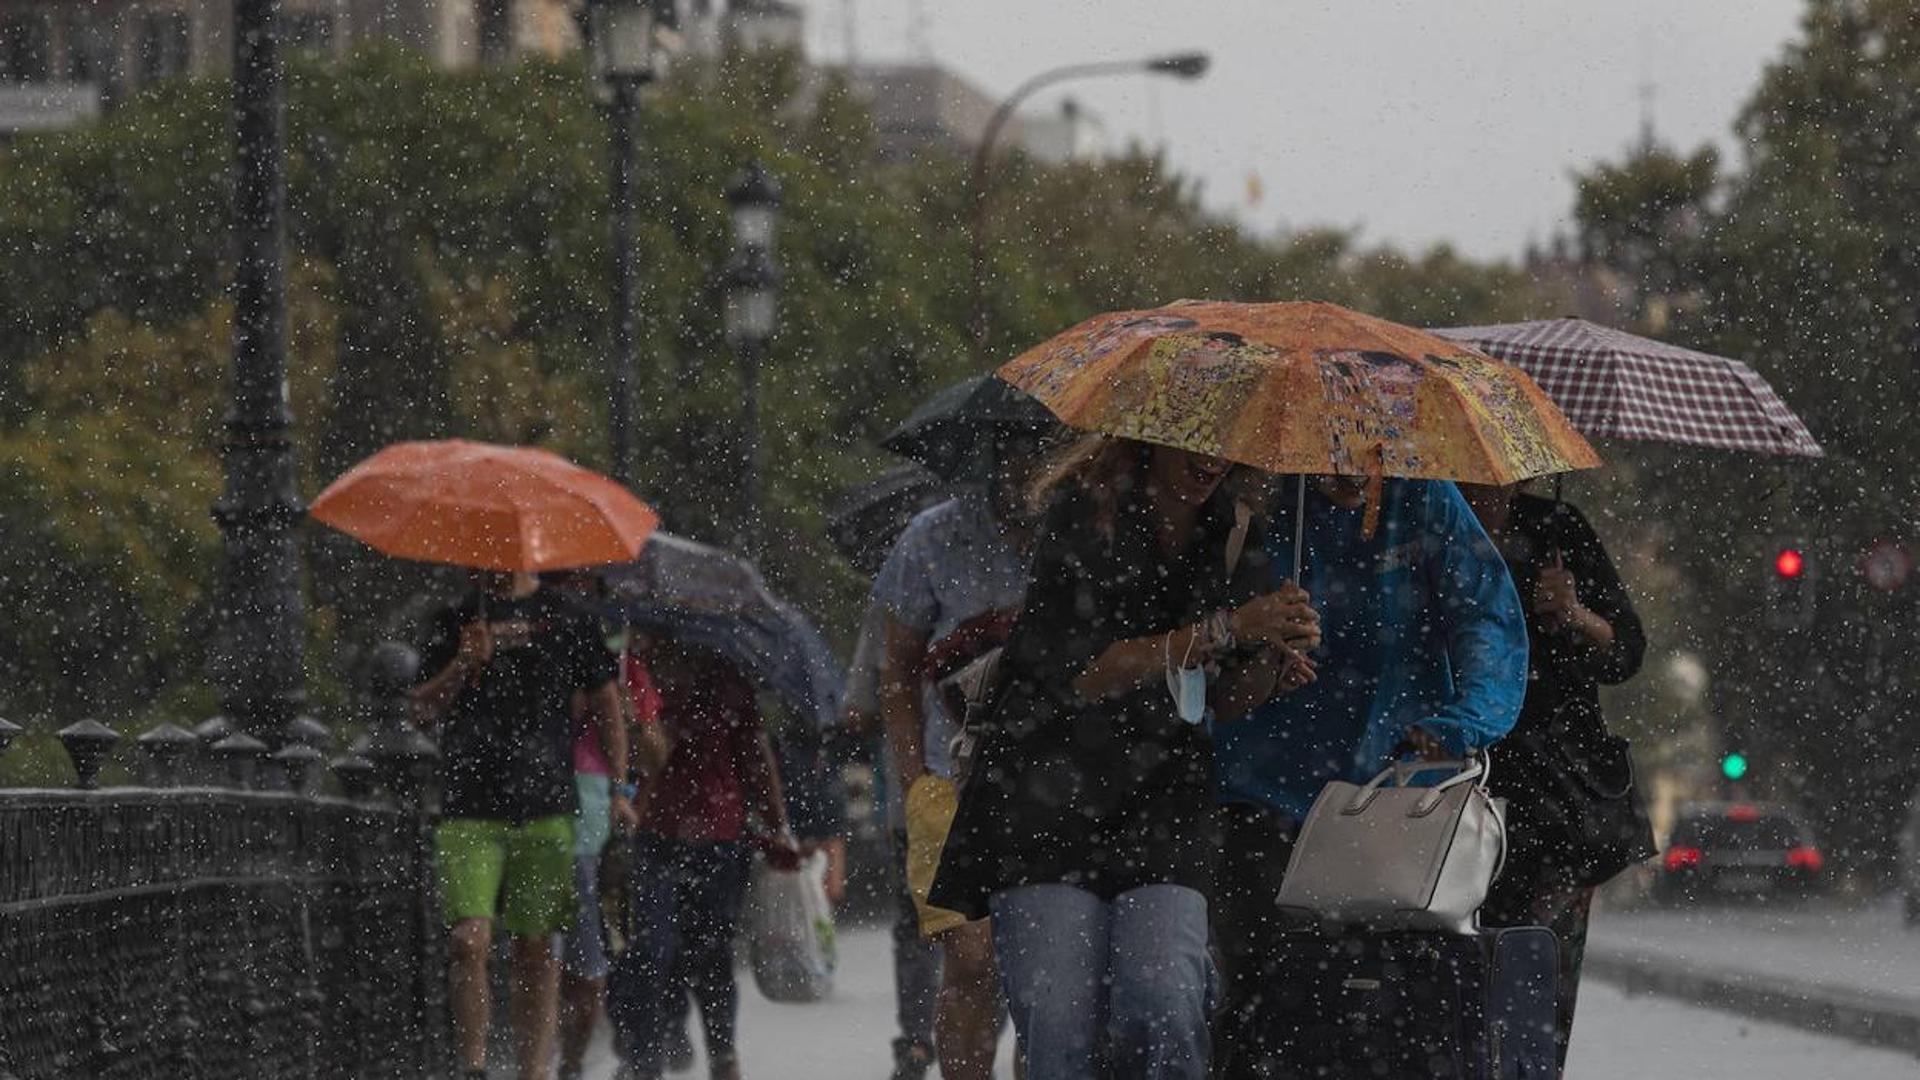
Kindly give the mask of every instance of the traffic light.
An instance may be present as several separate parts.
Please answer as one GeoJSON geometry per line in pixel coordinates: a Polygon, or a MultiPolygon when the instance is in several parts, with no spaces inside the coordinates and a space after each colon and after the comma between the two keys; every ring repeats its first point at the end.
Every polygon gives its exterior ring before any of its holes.
{"type": "Polygon", "coordinates": [[[1816,610],[1816,569],[1802,546],[1796,543],[1781,543],[1774,552],[1768,570],[1765,591],[1768,624],[1775,629],[1807,629],[1813,624],[1816,610]]]}
{"type": "Polygon", "coordinates": [[[1740,781],[1748,774],[1749,762],[1745,755],[1736,751],[1730,751],[1723,755],[1720,765],[1722,774],[1728,781],[1740,781]]]}

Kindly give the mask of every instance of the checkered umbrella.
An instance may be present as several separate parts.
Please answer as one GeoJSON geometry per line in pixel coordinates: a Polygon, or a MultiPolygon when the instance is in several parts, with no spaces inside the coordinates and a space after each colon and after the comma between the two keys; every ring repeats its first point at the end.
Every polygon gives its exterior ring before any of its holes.
{"type": "Polygon", "coordinates": [[[1526,370],[1583,434],[1815,458],[1825,453],[1798,417],[1793,414],[1761,376],[1739,361],[1679,347],[1570,317],[1517,323],[1438,329],[1434,333],[1469,345],[1526,370]]]}

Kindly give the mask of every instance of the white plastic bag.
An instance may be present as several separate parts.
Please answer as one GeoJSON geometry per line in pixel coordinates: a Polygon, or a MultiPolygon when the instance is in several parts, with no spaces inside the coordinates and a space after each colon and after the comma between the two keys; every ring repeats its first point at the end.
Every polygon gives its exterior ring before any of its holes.
{"type": "Polygon", "coordinates": [[[816,852],[802,861],[797,871],[780,871],[757,858],[750,886],[748,918],[749,956],[756,984],[766,999],[781,1002],[813,1002],[828,996],[837,962],[836,930],[825,890],[826,854],[816,852]]]}

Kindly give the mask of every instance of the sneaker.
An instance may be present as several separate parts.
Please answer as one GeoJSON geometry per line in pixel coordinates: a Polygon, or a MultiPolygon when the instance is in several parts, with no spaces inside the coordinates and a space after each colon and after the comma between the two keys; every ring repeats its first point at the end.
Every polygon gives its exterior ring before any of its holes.
{"type": "Polygon", "coordinates": [[[710,1065],[710,1080],[741,1080],[741,1072],[737,1055],[730,1054],[716,1059],[710,1065]]]}
{"type": "Polygon", "coordinates": [[[665,1058],[668,1071],[676,1073],[689,1071],[694,1067],[695,1053],[685,1021],[669,1027],[665,1042],[665,1058]]]}
{"type": "Polygon", "coordinates": [[[893,1040],[894,1068],[889,1080],[924,1080],[935,1062],[933,1047],[904,1037],[893,1040]]]}

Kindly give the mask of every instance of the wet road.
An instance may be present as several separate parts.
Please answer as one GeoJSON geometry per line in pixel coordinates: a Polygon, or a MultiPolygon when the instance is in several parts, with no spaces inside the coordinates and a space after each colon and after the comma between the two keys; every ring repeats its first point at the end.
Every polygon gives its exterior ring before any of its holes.
{"type": "MultiPolygon", "coordinates": [[[[1630,996],[1613,987],[1593,982],[1584,992],[1568,1075],[1573,1080],[1610,1080],[1621,1077],[1684,1077],[1693,1080],[1797,1080],[1817,1076],[1909,1080],[1920,1073],[1920,1063],[1908,1055],[1885,1051],[1652,996],[1630,996]]],[[[890,1066],[888,1043],[894,1033],[888,937],[879,930],[857,929],[842,934],[842,962],[833,999],[812,1005],[779,1005],[761,998],[743,972],[741,1031],[743,1068],[747,1080],[885,1080],[890,1066]]],[[[1837,915],[1754,911],[1735,913],[1725,922],[1708,914],[1651,913],[1651,917],[1602,914],[1596,932],[1607,937],[1673,933],[1714,943],[1723,933],[1756,949],[1745,919],[1773,927],[1781,919],[1818,936],[1837,915]]],[[[612,1077],[613,1068],[603,1049],[595,1080],[612,1077]]],[[[689,1076],[705,1076],[703,1066],[689,1076]]]]}

